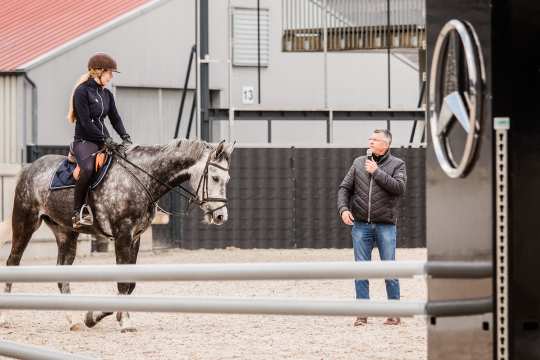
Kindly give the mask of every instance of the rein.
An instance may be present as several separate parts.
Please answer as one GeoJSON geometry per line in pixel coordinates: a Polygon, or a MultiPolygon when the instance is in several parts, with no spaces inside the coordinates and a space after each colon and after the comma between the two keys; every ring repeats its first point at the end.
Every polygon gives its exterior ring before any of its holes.
{"type": "Polygon", "coordinates": [[[224,203],[220,206],[204,213],[213,215],[214,212],[227,206],[227,198],[218,198],[208,197],[208,171],[210,166],[213,166],[225,171],[229,171],[229,169],[215,163],[210,160],[214,152],[215,151],[211,151],[207,158],[204,170],[201,176],[195,194],[181,185],[177,185],[182,191],[179,190],[162,181],[144,169],[129,160],[119,151],[113,148],[109,150],[125,162],[148,176],[153,180],[170,191],[172,191],[187,199],[186,209],[183,213],[168,211],[160,207],[157,202],[159,199],[154,200],[149,190],[135,174],[117,159],[114,160],[125,169],[139,184],[144,190],[151,203],[155,205],[159,210],[170,216],[183,216],[188,214],[192,203],[194,203],[201,206],[208,202],[219,202],[224,203]],[[202,200],[199,200],[197,195],[201,189],[202,185],[202,200]]]}

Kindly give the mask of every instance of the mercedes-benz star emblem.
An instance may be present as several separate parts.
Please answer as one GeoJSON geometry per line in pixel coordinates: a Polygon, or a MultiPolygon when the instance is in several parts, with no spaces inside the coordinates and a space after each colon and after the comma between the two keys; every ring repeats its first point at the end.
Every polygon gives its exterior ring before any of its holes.
{"type": "Polygon", "coordinates": [[[430,127],[435,154],[443,171],[452,178],[465,177],[472,167],[482,122],[483,112],[485,73],[480,44],[472,26],[468,23],[457,20],[450,20],[442,29],[439,35],[435,46],[431,66],[429,99],[430,109],[430,127]],[[450,130],[457,122],[466,133],[466,138],[461,160],[455,161],[449,138],[450,130]],[[452,51],[463,54],[462,58],[455,56],[449,60],[449,56],[452,51]]]}

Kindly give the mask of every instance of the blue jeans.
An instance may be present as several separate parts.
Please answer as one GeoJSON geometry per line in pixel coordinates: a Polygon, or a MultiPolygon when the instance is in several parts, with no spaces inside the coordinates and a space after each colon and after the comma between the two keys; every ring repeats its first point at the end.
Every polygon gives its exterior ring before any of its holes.
{"type": "MultiPolygon", "coordinates": [[[[367,223],[359,221],[355,221],[352,230],[352,237],[355,259],[355,261],[370,261],[374,243],[378,248],[381,260],[395,260],[396,244],[396,226],[393,224],[379,224],[367,223]]],[[[398,279],[385,279],[387,295],[388,299],[400,299],[400,289],[398,279]]],[[[355,279],[356,299],[369,299],[369,280],[355,279]]]]}

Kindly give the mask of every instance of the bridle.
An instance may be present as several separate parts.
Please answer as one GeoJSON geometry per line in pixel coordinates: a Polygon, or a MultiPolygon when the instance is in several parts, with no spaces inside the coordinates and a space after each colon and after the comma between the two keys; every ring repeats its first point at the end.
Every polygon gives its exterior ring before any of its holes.
{"type": "Polygon", "coordinates": [[[225,171],[229,172],[229,167],[224,167],[210,160],[215,151],[214,149],[210,153],[207,159],[203,173],[200,178],[195,194],[198,194],[202,187],[202,201],[199,201],[196,195],[195,197],[191,196],[188,200],[187,208],[188,210],[191,202],[196,201],[199,206],[209,202],[218,202],[223,203],[222,205],[210,210],[205,212],[205,214],[210,214],[213,218],[213,213],[218,210],[227,206],[227,199],[223,198],[209,197],[209,193],[208,189],[209,183],[209,167],[212,166],[225,171]]]}
{"type": "Polygon", "coordinates": [[[168,211],[160,207],[157,202],[159,199],[154,200],[152,194],[148,189],[134,173],[123,164],[116,159],[116,162],[120,165],[141,185],[150,201],[161,211],[171,216],[183,216],[189,213],[190,208],[193,203],[202,207],[205,204],[211,202],[217,202],[222,203],[222,205],[210,210],[206,211],[205,214],[209,214],[213,217],[214,212],[222,208],[227,206],[227,199],[225,198],[209,197],[208,187],[209,181],[209,167],[212,166],[220,169],[229,172],[229,167],[224,167],[212,161],[211,160],[216,150],[212,150],[208,156],[195,193],[181,185],[176,185],[180,190],[162,181],[139,166],[129,160],[119,151],[115,148],[108,149],[109,153],[113,153],[123,160],[126,163],[132,166],[147,175],[153,180],[168,189],[184,197],[187,201],[185,212],[183,213],[168,211]],[[200,192],[202,187],[202,198],[200,201],[197,194],[200,192]]]}

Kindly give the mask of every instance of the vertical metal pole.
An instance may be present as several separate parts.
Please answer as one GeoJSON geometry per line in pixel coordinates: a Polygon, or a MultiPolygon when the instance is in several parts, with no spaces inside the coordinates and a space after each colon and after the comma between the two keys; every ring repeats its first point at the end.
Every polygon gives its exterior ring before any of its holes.
{"type": "Polygon", "coordinates": [[[1,174],[0,177],[0,218],[0,222],[3,222],[4,220],[4,178],[1,174]]]}
{"type": "Polygon", "coordinates": [[[294,29],[293,23],[294,25],[293,18],[293,9],[294,3],[293,5],[293,0],[287,0],[287,28],[289,36],[289,41],[291,44],[291,51],[294,51],[294,45],[293,27],[294,29]]]}
{"type": "MultiPolygon", "coordinates": [[[[22,120],[23,118],[22,127],[22,136],[20,144],[21,154],[20,164],[25,164],[26,144],[29,144],[28,137],[28,115],[27,108],[28,110],[27,94],[27,90],[28,84],[24,79],[22,85],[23,89],[22,104],[23,113],[22,120]]],[[[0,198],[0,206],[2,206],[1,203],[3,198],[0,198]]],[[[0,221],[2,221],[1,219],[0,217],[0,221]]]]}
{"type": "Polygon", "coordinates": [[[509,258],[508,253],[509,249],[508,208],[508,128],[500,128],[495,131],[496,141],[495,139],[496,185],[496,251],[495,264],[496,274],[495,278],[496,288],[496,339],[496,359],[509,359],[509,323],[508,319],[509,305],[509,288],[508,284],[509,278],[509,258]]]}
{"type": "Polygon", "coordinates": [[[258,88],[257,93],[258,91],[258,104],[261,104],[261,58],[260,37],[260,0],[257,0],[257,62],[258,88]]]}
{"type": "Polygon", "coordinates": [[[209,100],[210,96],[209,85],[209,64],[207,60],[209,59],[209,41],[208,32],[209,28],[208,15],[208,0],[200,0],[200,54],[201,66],[200,64],[201,74],[200,79],[201,85],[200,91],[201,117],[201,139],[208,141],[211,141],[212,133],[212,128],[209,116],[209,100]]]}
{"type": "Polygon", "coordinates": [[[228,44],[228,65],[227,63],[228,71],[228,96],[227,94],[228,100],[228,107],[230,108],[232,107],[231,102],[231,90],[232,86],[231,82],[232,74],[232,32],[231,28],[232,24],[232,17],[231,0],[228,0],[227,13],[228,18],[227,21],[228,44]]]}
{"type": "Polygon", "coordinates": [[[327,130],[327,143],[332,144],[333,142],[333,110],[331,109],[328,110],[327,130]]]}
{"type": "Polygon", "coordinates": [[[294,5],[293,0],[286,0],[288,1],[288,5],[287,9],[288,13],[288,18],[287,22],[289,33],[289,40],[291,45],[291,51],[295,51],[294,42],[294,20],[293,16],[294,12],[294,5]]]}
{"type": "MultiPolygon", "coordinates": [[[[390,48],[391,44],[390,25],[390,0],[387,0],[387,32],[386,37],[387,53],[387,76],[388,94],[387,105],[388,109],[392,108],[391,107],[391,67],[390,48]]],[[[389,119],[387,121],[387,129],[390,130],[391,128],[391,123],[389,119]]]]}
{"type": "Polygon", "coordinates": [[[175,139],[178,138],[180,127],[181,120],[183,113],[184,106],[188,88],[193,58],[196,57],[196,52],[195,45],[194,45],[191,50],[188,64],[188,68],[186,74],[182,95],[180,107],[178,115],[177,120],[174,136],[175,139]]]}
{"type": "Polygon", "coordinates": [[[317,30],[318,40],[317,47],[317,51],[322,51],[323,47],[322,40],[323,42],[322,26],[323,22],[322,15],[323,15],[322,8],[322,4],[318,4],[318,6],[315,14],[316,16],[317,30]]]}
{"type": "Polygon", "coordinates": [[[186,138],[189,139],[190,138],[192,123],[193,123],[193,119],[198,102],[197,95],[197,93],[195,93],[193,98],[192,105],[190,112],[189,120],[186,134],[186,138]]]}
{"type": "MultiPolygon", "coordinates": [[[[194,0],[195,4],[195,32],[196,54],[195,59],[196,57],[195,76],[196,88],[195,95],[193,99],[193,104],[195,104],[195,135],[196,139],[201,137],[201,116],[200,89],[201,91],[200,82],[200,66],[201,64],[199,59],[200,57],[200,42],[199,19],[199,0],[194,0]]],[[[190,123],[192,123],[192,117],[190,114],[190,123]]],[[[189,138],[189,130],[188,131],[187,138],[189,138]]],[[[189,125],[188,129],[190,129],[189,125]]]]}
{"type": "Polygon", "coordinates": [[[327,36],[327,0],[323,0],[323,40],[324,62],[324,107],[328,109],[328,75],[327,54],[327,45],[328,41],[327,36]]]}
{"type": "Polygon", "coordinates": [[[306,10],[308,15],[307,18],[306,33],[308,33],[309,37],[307,42],[308,46],[307,50],[312,51],[313,49],[313,41],[314,37],[312,36],[314,27],[313,20],[313,14],[314,6],[316,5],[308,3],[307,8],[306,10]]]}
{"type": "Polygon", "coordinates": [[[285,0],[281,0],[281,27],[282,25],[281,32],[281,43],[282,51],[286,51],[287,33],[285,32],[286,26],[285,20],[286,18],[286,13],[285,0]]]}
{"type": "MultiPolygon", "coordinates": [[[[158,118],[159,124],[163,124],[163,89],[159,87],[158,92],[158,118]]],[[[160,139],[168,139],[168,130],[166,133],[164,127],[160,127],[160,131],[159,133],[160,139]]]]}
{"type": "Polygon", "coordinates": [[[234,141],[233,131],[234,119],[234,108],[229,107],[228,126],[228,141],[230,142],[234,141]]]}
{"type": "MultiPolygon", "coordinates": [[[[29,78],[27,73],[25,71],[24,75],[24,79],[30,84],[31,88],[31,138],[30,140],[32,144],[37,144],[38,131],[37,116],[37,108],[38,104],[37,93],[37,88],[35,83],[29,78]]],[[[24,97],[26,102],[26,90],[24,97]]],[[[27,141],[27,139],[24,140],[27,141]]],[[[25,120],[26,122],[26,117],[25,120]]]]}

